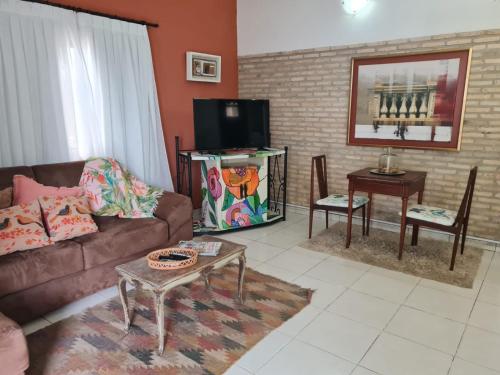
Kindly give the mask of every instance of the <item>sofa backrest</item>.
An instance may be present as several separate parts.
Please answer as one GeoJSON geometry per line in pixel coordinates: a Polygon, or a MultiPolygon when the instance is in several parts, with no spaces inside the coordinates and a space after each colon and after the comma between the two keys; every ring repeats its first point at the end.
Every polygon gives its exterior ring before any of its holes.
{"type": "Polygon", "coordinates": [[[0,168],[0,189],[12,186],[12,179],[15,174],[25,175],[26,176],[34,179],[38,182],[45,185],[59,187],[63,186],[67,187],[78,186],[85,162],[83,161],[77,161],[75,162],[37,165],[33,166],[25,166],[0,168]]]}

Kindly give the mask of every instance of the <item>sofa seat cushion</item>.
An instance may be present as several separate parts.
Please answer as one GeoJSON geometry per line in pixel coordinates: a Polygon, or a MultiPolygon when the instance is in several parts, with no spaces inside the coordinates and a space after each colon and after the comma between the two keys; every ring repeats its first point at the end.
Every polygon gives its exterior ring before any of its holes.
{"type": "Polygon", "coordinates": [[[78,272],[83,270],[83,258],[81,245],[72,241],[62,241],[49,246],[14,253],[6,255],[0,257],[0,297],[16,292],[21,291],[48,281],[78,272]]]}
{"type": "Polygon", "coordinates": [[[85,269],[89,269],[109,262],[121,258],[126,258],[149,249],[160,248],[168,244],[169,234],[169,230],[168,225],[165,221],[154,218],[128,219],[122,218],[120,219],[115,218],[98,222],[99,232],[94,233],[72,239],[82,245],[85,269]]]}

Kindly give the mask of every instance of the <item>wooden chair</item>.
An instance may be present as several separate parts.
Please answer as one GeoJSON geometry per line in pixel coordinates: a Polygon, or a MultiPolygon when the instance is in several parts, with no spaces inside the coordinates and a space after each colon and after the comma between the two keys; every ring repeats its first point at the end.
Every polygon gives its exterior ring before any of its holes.
{"type": "Polygon", "coordinates": [[[461,251],[463,255],[470,213],[478,167],[475,167],[470,170],[467,186],[461,203],[458,211],[456,212],[441,208],[422,205],[413,205],[408,208],[406,224],[413,224],[412,241],[412,246],[416,246],[418,242],[419,227],[422,226],[454,234],[455,236],[451,261],[450,270],[453,271],[454,267],[460,234],[462,234],[461,251]]]}
{"type": "MultiPolygon", "coordinates": [[[[310,196],[309,229],[309,238],[311,238],[312,231],[313,217],[314,210],[324,210],[326,214],[326,228],[328,228],[329,214],[330,211],[348,213],[348,208],[349,196],[346,194],[336,194],[328,195],[328,188],[327,177],[326,156],[324,155],[312,157],[311,169],[310,196]],[[314,180],[315,170],[319,192],[319,200],[314,200],[314,180]]],[[[353,201],[353,212],[361,208],[362,210],[362,230],[364,236],[367,226],[365,226],[366,218],[366,206],[369,201],[368,197],[360,196],[354,196],[353,201]]]]}

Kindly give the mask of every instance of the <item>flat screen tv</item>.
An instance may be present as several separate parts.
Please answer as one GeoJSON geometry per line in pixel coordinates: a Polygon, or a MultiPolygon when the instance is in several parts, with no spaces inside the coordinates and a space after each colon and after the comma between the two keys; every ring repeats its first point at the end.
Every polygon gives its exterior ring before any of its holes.
{"type": "Polygon", "coordinates": [[[201,150],[219,150],[241,148],[261,148],[270,146],[269,117],[269,100],[223,99],[194,99],[193,103],[194,119],[195,143],[196,149],[201,150]]]}

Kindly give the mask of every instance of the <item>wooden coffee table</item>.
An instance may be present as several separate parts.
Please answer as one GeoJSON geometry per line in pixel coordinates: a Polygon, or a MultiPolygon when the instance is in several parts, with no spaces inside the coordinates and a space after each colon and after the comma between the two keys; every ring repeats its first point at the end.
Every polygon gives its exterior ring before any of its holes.
{"type": "Polygon", "coordinates": [[[202,236],[194,239],[200,241],[218,241],[222,242],[222,246],[219,255],[214,257],[206,256],[200,256],[196,264],[187,268],[176,270],[159,270],[151,269],[148,265],[146,257],[141,258],[115,267],[119,275],[118,287],[120,296],[124,311],[125,321],[125,330],[129,330],[133,317],[134,311],[129,312],[129,303],[126,291],[126,283],[128,282],[136,287],[136,289],[142,289],[150,292],[153,296],[158,329],[158,336],[159,342],[158,351],[161,355],[164,350],[164,300],[165,294],[173,288],[189,283],[201,277],[205,279],[205,284],[209,289],[209,275],[211,271],[218,269],[228,264],[234,260],[239,258],[238,296],[240,303],[243,303],[243,292],[242,294],[246,261],[245,252],[246,246],[223,240],[209,236],[202,236]]]}

